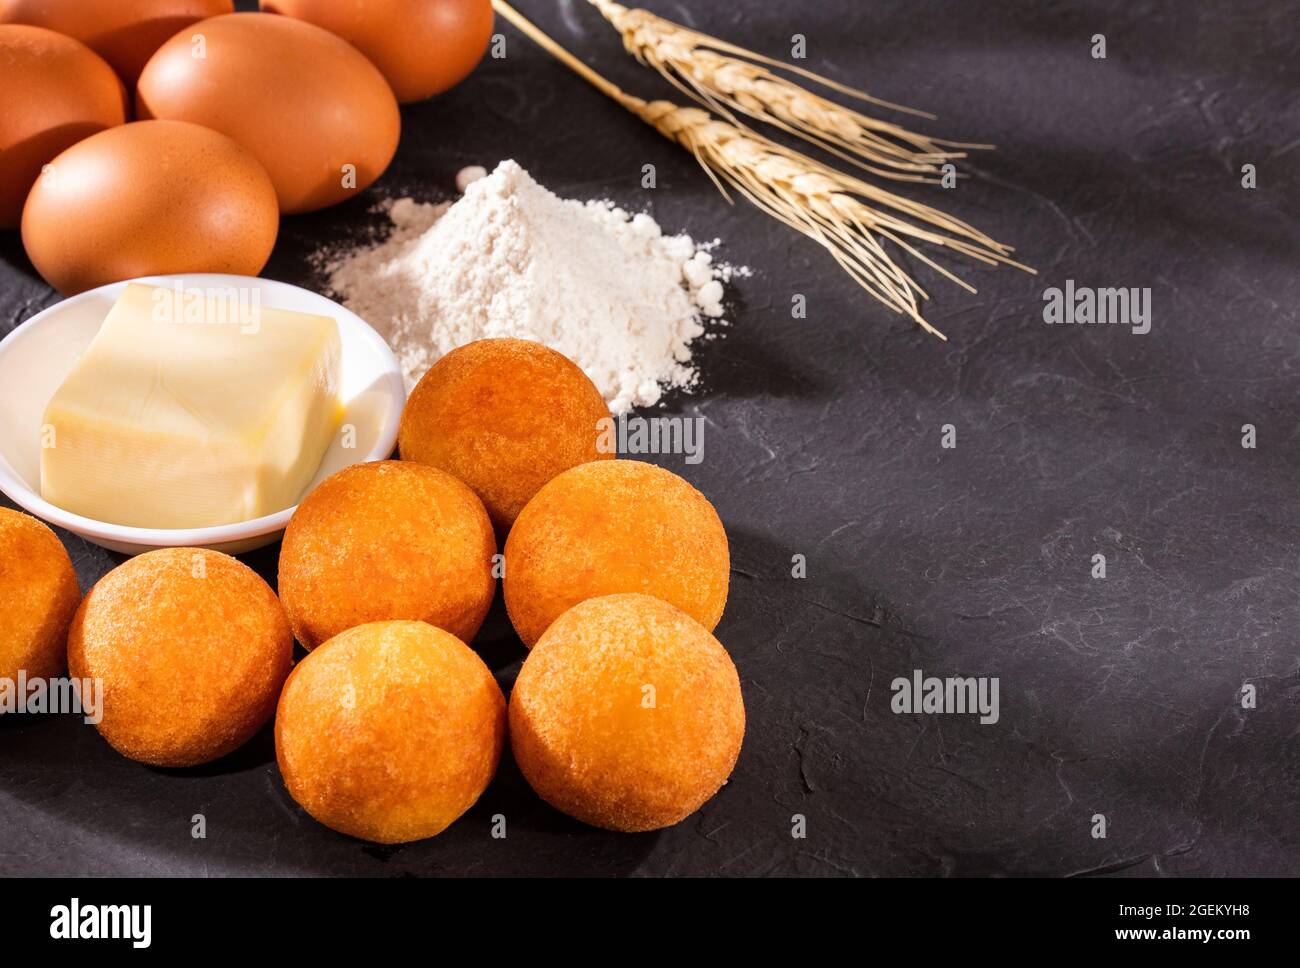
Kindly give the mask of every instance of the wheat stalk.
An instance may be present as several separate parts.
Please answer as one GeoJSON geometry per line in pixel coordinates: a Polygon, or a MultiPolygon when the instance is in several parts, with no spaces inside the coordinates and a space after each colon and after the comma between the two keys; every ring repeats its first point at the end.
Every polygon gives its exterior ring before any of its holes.
{"type": "Polygon", "coordinates": [[[895,311],[908,315],[928,332],[946,340],[920,313],[918,299],[929,295],[895,263],[881,243],[886,239],[974,294],[976,290],[915,248],[911,241],[935,243],[987,264],[1004,263],[1034,272],[1010,258],[1011,248],[995,241],[964,222],[843,173],[731,121],[718,119],[699,107],[683,107],[664,100],[648,101],[627,93],[569,53],[504,0],[493,0],[494,8],[532,40],[609,97],[691,152],[728,201],[728,185],[768,214],[821,244],[868,293],[895,311]]]}
{"type": "Polygon", "coordinates": [[[810,142],[845,161],[887,178],[934,182],[943,163],[965,157],[964,148],[987,148],[992,146],[949,142],[924,136],[845,107],[809,91],[771,68],[787,71],[841,93],[877,105],[933,119],[932,115],[883,101],[798,66],[783,63],[691,29],[641,9],[630,9],[612,0],[588,0],[621,33],[625,47],[640,63],[653,67],[682,92],[726,120],[736,121],[736,112],[769,124],[810,142]]]}

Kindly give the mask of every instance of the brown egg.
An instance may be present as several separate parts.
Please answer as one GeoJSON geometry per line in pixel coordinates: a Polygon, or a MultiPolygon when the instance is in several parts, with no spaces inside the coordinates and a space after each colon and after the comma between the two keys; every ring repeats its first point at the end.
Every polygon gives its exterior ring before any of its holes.
{"type": "Polygon", "coordinates": [[[712,503],[686,481],[661,467],[634,460],[606,460],[587,463],[563,472],[541,488],[517,518],[505,546],[504,598],[511,621],[525,645],[531,647],[559,615],[584,599],[618,593],[641,593],[658,597],[681,609],[711,632],[721,618],[728,595],[730,566],[727,534],[712,503]]]}
{"type": "Polygon", "coordinates": [[[40,27],[0,24],[0,91],[4,92],[0,110],[0,228],[13,228],[19,225],[24,200],[44,165],[69,146],[97,132],[125,122],[124,88],[107,63],[79,41],[40,27]]]}
{"type": "Polygon", "coordinates": [[[451,88],[465,78],[480,61],[490,42],[494,23],[491,0],[354,0],[344,3],[337,0],[262,0],[261,9],[310,22],[331,31],[355,46],[379,68],[402,103],[418,101],[451,88]]]}
{"type": "Polygon", "coordinates": [[[532,496],[553,477],[571,467],[597,459],[614,459],[613,451],[601,452],[600,441],[611,415],[597,388],[580,368],[563,355],[534,341],[503,338],[479,340],[453,350],[439,359],[414,388],[402,414],[399,438],[401,458],[441,468],[469,485],[482,500],[496,528],[504,535],[532,496]]]}
{"type": "Polygon", "coordinates": [[[293,636],[274,592],[252,569],[232,557],[211,550],[167,547],[132,558],[105,575],[83,600],[72,624],[66,648],[72,677],[99,679],[103,686],[98,732],[123,756],[156,766],[181,767],[210,762],[236,749],[252,737],[271,716],[292,664],[293,636]]]}
{"type": "Polygon", "coordinates": [[[299,663],[286,684],[279,701],[275,726],[277,760],[289,793],[312,817],[330,828],[363,839],[391,845],[436,836],[474,804],[494,776],[506,735],[506,707],[500,688],[482,659],[455,636],[420,621],[387,621],[361,625],[333,637],[299,663]]]}
{"type": "Polygon", "coordinates": [[[162,45],[143,71],[136,91],[139,116],[192,121],[228,135],[254,154],[270,174],[283,213],[307,212],[341,202],[366,188],[385,171],[396,149],[401,122],[397,104],[381,73],[354,47],[320,27],[297,20],[264,13],[238,13],[206,20],[162,45]]]}
{"type": "Polygon", "coordinates": [[[251,154],[224,135],[199,126],[176,121],[147,121],[113,127],[81,141],[56,157],[31,191],[23,211],[22,236],[28,254],[41,276],[66,296],[115,281],[155,274],[212,272],[256,276],[269,258],[279,227],[274,188],[265,171],[251,154]]]}
{"type": "Polygon", "coordinates": [[[0,688],[4,687],[3,680],[16,681],[21,671],[30,679],[48,679],[59,675],[65,667],[67,634],[81,598],[77,576],[67,551],[53,531],[35,518],[0,506],[0,688]]]}
{"type": "Polygon", "coordinates": [[[129,85],[133,85],[153,52],[167,40],[188,25],[203,19],[234,11],[233,0],[0,0],[0,23],[17,23],[41,26],[80,40],[105,59],[129,85]]]}
{"type": "Polygon", "coordinates": [[[568,610],[553,623],[523,663],[509,701],[509,729],[513,753],[520,770],[540,797],[561,811],[594,826],[628,832],[658,829],[680,822],[718,792],[729,777],[738,758],[745,729],[745,710],[737,671],[723,646],[689,615],[658,599],[634,593],[592,598],[568,610]]]}

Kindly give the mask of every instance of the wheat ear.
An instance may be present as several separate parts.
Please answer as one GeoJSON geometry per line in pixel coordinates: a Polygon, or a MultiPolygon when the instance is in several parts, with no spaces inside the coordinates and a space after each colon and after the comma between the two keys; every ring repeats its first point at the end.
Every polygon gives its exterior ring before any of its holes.
{"type": "Polygon", "coordinates": [[[913,181],[935,181],[943,163],[965,157],[963,149],[992,147],[938,140],[868,116],[811,92],[774,70],[784,70],[865,102],[933,119],[932,115],[883,101],[808,70],[772,59],[691,29],[641,9],[630,9],[612,0],[588,0],[621,34],[626,49],[641,63],[653,67],[682,92],[715,113],[733,122],[737,113],[773,125],[842,159],[883,177],[913,181]]]}
{"type": "Polygon", "coordinates": [[[931,334],[947,339],[921,316],[917,298],[929,298],[919,285],[895,263],[881,243],[887,239],[969,291],[976,290],[915,248],[909,239],[944,246],[987,264],[1002,263],[1033,271],[1011,259],[1011,250],[965,223],[925,205],[897,196],[836,170],[740,125],[712,117],[707,111],[660,100],[649,102],[627,93],[569,53],[504,0],[493,0],[493,7],[523,33],[587,81],[672,140],[689,149],[721,192],[730,200],[729,186],[768,214],[821,244],[864,289],[891,309],[909,316],[931,334]],[[895,211],[897,215],[866,204],[862,199],[895,211]]]}

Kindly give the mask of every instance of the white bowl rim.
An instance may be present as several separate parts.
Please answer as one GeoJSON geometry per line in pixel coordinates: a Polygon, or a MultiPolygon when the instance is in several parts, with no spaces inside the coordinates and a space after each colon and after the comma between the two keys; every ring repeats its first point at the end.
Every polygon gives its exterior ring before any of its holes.
{"type": "MultiPolygon", "coordinates": [[[[49,523],[90,538],[147,546],[176,547],[216,545],[254,538],[285,529],[298,504],[269,515],[228,524],[185,529],[157,529],[118,525],[89,518],[66,511],[46,501],[29,487],[0,453],[0,491],[25,510],[49,523]]],[[[231,286],[231,279],[276,290],[302,292],[331,303],[339,315],[359,325],[362,337],[373,346],[388,363],[386,382],[404,398],[405,387],[399,365],[390,347],[369,324],[354,313],[320,293],[277,280],[218,273],[183,273],[141,277],[107,284],[63,299],[37,313],[17,326],[0,341],[0,355],[4,352],[5,344],[57,312],[116,287],[123,287],[129,283],[166,284],[180,280],[187,283],[231,286]]],[[[386,459],[390,456],[397,440],[401,411],[400,405],[387,415],[378,443],[360,463],[386,459]]]]}

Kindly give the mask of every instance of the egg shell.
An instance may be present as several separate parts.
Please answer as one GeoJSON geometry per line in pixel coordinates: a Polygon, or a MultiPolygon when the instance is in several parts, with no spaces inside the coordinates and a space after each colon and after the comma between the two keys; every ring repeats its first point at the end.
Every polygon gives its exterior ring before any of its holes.
{"type": "Polygon", "coordinates": [[[421,100],[451,88],[465,78],[481,60],[491,40],[494,18],[490,0],[355,0],[345,3],[335,0],[262,0],[261,9],[313,23],[342,37],[366,55],[384,75],[401,103],[421,100]]]}
{"type": "Polygon", "coordinates": [[[207,272],[257,276],[270,256],[279,228],[274,189],[266,173],[250,153],[219,132],[178,121],[145,121],[110,128],[81,141],[57,156],[31,191],[22,214],[22,238],[29,257],[44,279],[66,296],[112,282],[148,275],[207,272]]]}
{"type": "Polygon", "coordinates": [[[367,188],[388,166],[397,147],[401,119],[394,95],[380,72],[355,48],[322,28],[295,19],[262,13],[239,13],[205,20],[166,42],[148,63],[137,85],[137,110],[140,117],[182,120],[201,124],[230,136],[254,154],[270,174],[283,213],[307,212],[339,203],[367,188]]]}
{"type": "Polygon", "coordinates": [[[0,228],[13,228],[19,225],[24,200],[44,165],[69,146],[97,132],[125,122],[125,90],[108,64],[80,41],[40,27],[0,24],[0,114],[0,228]]]}
{"type": "Polygon", "coordinates": [[[210,17],[233,12],[233,0],[0,0],[0,23],[17,23],[45,27],[81,41],[105,59],[129,85],[133,86],[147,60],[165,41],[190,24],[210,17]]]}

